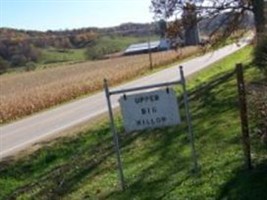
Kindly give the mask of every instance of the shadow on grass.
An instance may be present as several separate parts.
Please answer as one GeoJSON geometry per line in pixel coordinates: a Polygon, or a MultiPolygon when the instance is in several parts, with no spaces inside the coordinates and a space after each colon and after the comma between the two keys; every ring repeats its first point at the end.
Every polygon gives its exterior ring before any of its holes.
{"type": "MultiPolygon", "coordinates": [[[[131,168],[131,166],[136,165],[140,163],[140,168],[137,172],[137,174],[127,174],[131,177],[126,177],[126,181],[127,189],[123,192],[114,190],[105,196],[105,199],[114,199],[121,200],[137,197],[140,199],[148,199],[152,197],[155,199],[160,199],[173,190],[185,180],[191,176],[190,170],[190,159],[187,155],[183,155],[179,150],[179,148],[183,149],[185,145],[189,145],[185,135],[177,133],[177,128],[169,128],[167,129],[159,129],[152,131],[146,131],[139,133],[138,140],[150,140],[151,143],[147,146],[145,151],[136,159],[131,160],[127,159],[127,168],[131,168]],[[157,155],[153,162],[142,166],[141,162],[145,162],[155,155],[157,155]],[[182,174],[182,178],[174,179],[181,171],[186,171],[186,173],[182,174]],[[173,151],[176,151],[175,157],[173,151]]],[[[131,154],[131,152],[137,150],[131,144],[129,148],[124,149],[123,154],[131,154]],[[130,148],[134,148],[131,151],[130,148]]]]}
{"type": "MultiPolygon", "coordinates": [[[[61,138],[56,141],[50,142],[54,145],[43,147],[33,154],[14,163],[10,161],[4,164],[0,163],[2,167],[0,170],[0,179],[5,178],[16,179],[18,182],[18,187],[16,187],[6,195],[3,199],[15,199],[21,195],[35,192],[34,197],[36,198],[41,197],[45,199],[58,199],[70,193],[77,188],[78,184],[91,177],[97,176],[101,171],[101,169],[97,170],[99,166],[109,158],[109,157],[114,155],[114,149],[111,136],[109,134],[109,126],[102,126],[98,129],[79,134],[76,138],[61,138]],[[22,179],[24,181],[22,186],[19,186],[22,179]]],[[[133,137],[123,144],[126,145],[135,139],[133,137]]],[[[110,166],[110,169],[105,170],[115,170],[114,166],[110,166]]]]}
{"type": "Polygon", "coordinates": [[[243,169],[239,169],[235,172],[235,176],[222,186],[217,198],[218,200],[223,199],[232,199],[239,200],[243,199],[252,200],[266,200],[267,198],[267,160],[254,167],[254,169],[250,171],[243,169]]]}
{"type": "MultiPolygon", "coordinates": [[[[251,171],[244,169],[244,167],[238,167],[233,173],[233,177],[222,185],[217,195],[216,199],[220,200],[221,199],[232,199],[239,200],[243,199],[254,200],[267,200],[267,160],[260,161],[262,162],[256,164],[251,171]]],[[[199,104],[195,109],[195,111],[205,106],[206,108],[209,107],[209,109],[201,109],[201,112],[200,112],[194,116],[196,123],[200,124],[204,123],[196,118],[203,116],[211,115],[215,113],[222,115],[227,114],[228,109],[233,107],[238,108],[237,96],[230,94],[234,91],[228,91],[227,99],[220,95],[224,89],[225,88],[216,88],[221,84],[235,77],[235,71],[225,74],[199,87],[192,91],[190,96],[191,101],[198,100],[199,104]],[[213,88],[217,91],[214,93],[213,88]],[[221,99],[217,97],[220,96],[221,99]]],[[[240,144],[241,149],[240,134],[240,130],[236,130],[236,135],[227,138],[226,142],[233,145],[240,144]]],[[[254,149],[254,156],[256,160],[257,153],[261,154],[262,146],[261,148],[258,140],[257,143],[253,143],[252,149],[254,149]]],[[[217,134],[216,140],[223,140],[220,134],[217,134]]],[[[219,121],[214,121],[214,127],[216,127],[219,121]]],[[[232,89],[236,89],[236,84],[232,89]]],[[[206,132],[203,130],[198,130],[201,132],[206,132]]],[[[209,129],[212,129],[212,126],[209,126],[209,129]]],[[[239,112],[236,108],[236,115],[238,111],[239,112]]],[[[210,130],[209,133],[213,133],[210,130]]],[[[195,126],[202,127],[197,125],[195,126]]],[[[244,68],[248,68],[247,66],[244,68]]]]}

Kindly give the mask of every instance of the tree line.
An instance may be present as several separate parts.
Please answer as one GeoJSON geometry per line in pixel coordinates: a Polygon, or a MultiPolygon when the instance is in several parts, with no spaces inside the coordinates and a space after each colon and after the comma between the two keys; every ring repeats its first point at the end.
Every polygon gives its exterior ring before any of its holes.
{"type": "Polygon", "coordinates": [[[92,32],[92,31],[84,33],[79,33],[75,35],[65,35],[49,34],[45,35],[41,33],[35,34],[27,33],[21,34],[15,30],[3,29],[5,30],[0,30],[0,36],[1,34],[0,43],[0,71],[4,71],[10,67],[15,67],[24,66],[30,62],[36,62],[40,58],[41,54],[41,50],[49,47],[53,47],[59,49],[82,48],[89,44],[91,42],[97,37],[97,33],[92,32]]]}
{"type": "Polygon", "coordinates": [[[0,73],[11,67],[17,67],[24,66],[30,62],[36,62],[40,57],[42,52],[41,49],[45,49],[51,47],[58,49],[73,49],[88,48],[87,52],[91,52],[94,50],[95,46],[96,40],[103,36],[111,35],[126,36],[143,36],[156,33],[155,25],[151,24],[126,23],[119,26],[108,28],[85,28],[69,30],[55,31],[48,31],[44,32],[40,31],[31,31],[14,29],[4,28],[0,28],[0,73]],[[90,50],[91,47],[93,50],[90,50]]]}

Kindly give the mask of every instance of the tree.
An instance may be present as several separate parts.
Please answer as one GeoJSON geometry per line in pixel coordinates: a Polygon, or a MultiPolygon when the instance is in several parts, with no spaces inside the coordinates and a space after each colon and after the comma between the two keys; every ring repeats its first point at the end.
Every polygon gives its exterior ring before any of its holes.
{"type": "Polygon", "coordinates": [[[256,66],[260,69],[267,79],[267,36],[264,40],[263,38],[262,40],[255,48],[253,53],[254,53],[253,57],[254,57],[253,61],[256,66]]]}
{"type": "Polygon", "coordinates": [[[11,63],[13,67],[20,66],[22,66],[26,64],[27,60],[27,59],[24,55],[20,54],[16,54],[12,56],[11,59],[11,63]]]}
{"type": "Polygon", "coordinates": [[[5,73],[10,66],[10,64],[0,56],[0,74],[5,73]]]}
{"type": "MultiPolygon", "coordinates": [[[[190,5],[194,5],[196,13],[198,17],[198,21],[205,19],[209,19],[210,21],[219,19],[217,17],[223,14],[226,16],[220,21],[217,27],[211,34],[212,35],[218,31],[218,30],[222,30],[221,26],[223,27],[223,31],[221,34],[221,38],[226,38],[230,36],[233,32],[239,28],[241,23],[243,23],[247,13],[249,12],[253,13],[255,21],[256,37],[258,41],[267,36],[266,35],[266,29],[267,19],[265,19],[266,14],[267,10],[267,1],[263,0],[151,0],[151,9],[155,14],[155,18],[166,19],[170,18],[173,16],[182,16],[182,14],[190,5]]],[[[184,23],[184,28],[186,25],[184,23]]],[[[191,24],[192,26],[195,24],[191,24]]]]}

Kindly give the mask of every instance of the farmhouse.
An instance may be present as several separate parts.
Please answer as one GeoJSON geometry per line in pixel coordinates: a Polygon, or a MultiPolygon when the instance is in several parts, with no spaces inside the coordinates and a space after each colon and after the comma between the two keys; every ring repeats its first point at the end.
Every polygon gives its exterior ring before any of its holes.
{"type": "Polygon", "coordinates": [[[149,42],[134,44],[130,45],[124,52],[124,55],[131,55],[135,54],[148,53],[150,51],[154,52],[159,51],[167,50],[170,49],[170,41],[166,39],[160,39],[162,40],[149,42]]]}

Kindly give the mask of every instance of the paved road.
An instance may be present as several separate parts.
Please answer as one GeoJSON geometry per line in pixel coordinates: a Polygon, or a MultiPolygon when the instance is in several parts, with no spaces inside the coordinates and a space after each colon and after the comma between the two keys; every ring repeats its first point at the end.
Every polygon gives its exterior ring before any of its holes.
{"type": "MultiPolygon", "coordinates": [[[[107,112],[106,100],[103,92],[101,92],[83,99],[72,102],[47,111],[36,114],[16,122],[0,127],[0,159],[13,154],[23,149],[27,148],[31,145],[44,139],[47,137],[58,133],[80,123],[87,121],[103,113],[107,112]]],[[[227,46],[219,50],[191,60],[181,64],[184,68],[185,77],[206,67],[212,63],[236,51],[246,45],[247,40],[241,40],[239,47],[235,44],[227,46]]],[[[141,86],[150,84],[180,80],[178,66],[174,66],[167,69],[160,71],[148,76],[130,82],[112,89],[118,89],[141,86]]],[[[118,96],[113,95],[112,98],[112,107],[118,107],[118,96]]]]}

